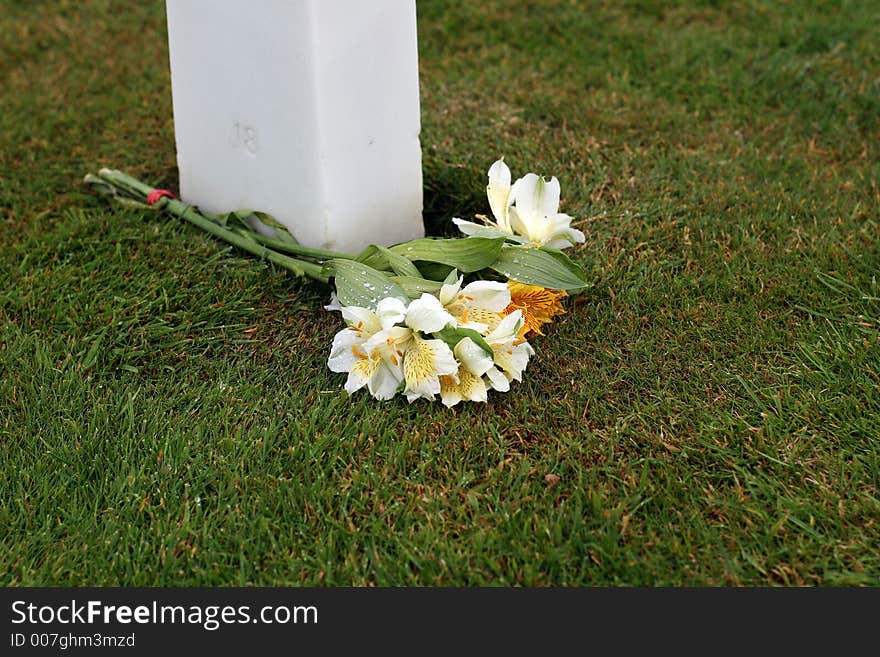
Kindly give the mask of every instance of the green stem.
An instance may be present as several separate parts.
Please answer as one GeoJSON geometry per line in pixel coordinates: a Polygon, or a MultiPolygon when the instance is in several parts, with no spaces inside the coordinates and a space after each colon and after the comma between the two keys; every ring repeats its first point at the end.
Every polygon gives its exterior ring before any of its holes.
{"type": "MultiPolygon", "coordinates": [[[[330,279],[324,273],[321,265],[293,258],[268,248],[250,235],[244,235],[220,225],[202,216],[193,207],[176,199],[162,198],[159,206],[179,218],[187,221],[218,238],[258,257],[265,259],[290,271],[299,276],[306,276],[324,283],[330,279]]],[[[99,177],[134,196],[138,200],[145,199],[153,188],[121,172],[104,169],[99,172],[99,177]]]]}
{"type": "Polygon", "coordinates": [[[327,283],[329,278],[322,273],[322,266],[318,264],[296,259],[268,248],[252,238],[221,226],[205,218],[195,211],[193,207],[175,199],[163,199],[164,208],[176,216],[189,222],[211,234],[254,255],[267,260],[287,269],[300,276],[306,276],[322,282],[327,283]]]}
{"type": "Polygon", "coordinates": [[[103,169],[99,171],[98,176],[117,187],[120,187],[138,200],[143,201],[149,193],[153,191],[153,188],[136,179],[116,170],[103,169]]]}
{"type": "Polygon", "coordinates": [[[339,259],[354,260],[355,257],[349,254],[316,248],[308,247],[288,242],[272,239],[254,231],[253,236],[257,241],[266,246],[275,250],[314,258],[318,260],[326,260],[339,259]]]}

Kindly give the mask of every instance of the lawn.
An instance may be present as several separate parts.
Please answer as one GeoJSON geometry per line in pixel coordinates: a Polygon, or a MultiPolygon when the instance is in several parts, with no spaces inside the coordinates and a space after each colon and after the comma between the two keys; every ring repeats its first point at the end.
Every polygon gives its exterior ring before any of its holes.
{"type": "Polygon", "coordinates": [[[454,233],[450,218],[487,212],[485,170],[501,154],[518,175],[530,170],[560,178],[564,206],[588,241],[570,252],[595,282],[539,340],[524,383],[484,404],[455,407],[346,395],[325,360],[340,319],[320,309],[329,292],[249,257],[172,218],[118,208],[84,194],[82,175],[107,165],[160,186],[177,187],[164,6],[161,2],[3,0],[0,26],[0,585],[880,585],[880,83],[880,9],[875,3],[697,2],[418,2],[426,223],[433,234],[454,233]]]}

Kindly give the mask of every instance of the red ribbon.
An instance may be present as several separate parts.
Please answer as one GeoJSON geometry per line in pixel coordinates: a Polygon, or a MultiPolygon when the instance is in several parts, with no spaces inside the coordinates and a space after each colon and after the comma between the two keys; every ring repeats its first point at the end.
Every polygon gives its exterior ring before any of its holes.
{"type": "Polygon", "coordinates": [[[148,205],[152,205],[158,202],[161,198],[166,197],[172,199],[176,198],[174,194],[171,191],[163,189],[154,189],[148,194],[146,198],[146,202],[148,205]]]}

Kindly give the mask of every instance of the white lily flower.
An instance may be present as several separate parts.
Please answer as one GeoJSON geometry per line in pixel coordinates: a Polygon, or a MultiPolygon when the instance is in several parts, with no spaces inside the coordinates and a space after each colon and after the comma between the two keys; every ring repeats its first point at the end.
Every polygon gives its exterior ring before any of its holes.
{"type": "Polygon", "coordinates": [[[510,290],[506,283],[490,281],[475,281],[462,288],[463,277],[459,277],[456,282],[443,284],[439,293],[439,302],[455,319],[459,327],[472,329],[482,334],[492,330],[499,324],[503,317],[503,313],[511,302],[510,290]]]}
{"type": "Polygon", "coordinates": [[[403,378],[406,385],[403,391],[410,403],[420,398],[433,399],[436,394],[440,392],[440,377],[457,373],[458,364],[448,345],[441,340],[423,338],[422,333],[434,333],[442,330],[451,324],[455,326],[455,319],[443,306],[438,298],[426,292],[421,297],[410,302],[403,319],[407,326],[395,326],[383,336],[391,352],[390,357],[402,356],[403,378]]]}
{"type": "Polygon", "coordinates": [[[509,389],[509,381],[514,380],[521,381],[523,372],[527,366],[529,357],[535,353],[531,345],[519,335],[524,322],[521,310],[517,310],[505,317],[497,327],[484,338],[494,352],[494,365],[485,373],[492,387],[497,390],[505,392],[509,389]]]}
{"type": "Polygon", "coordinates": [[[419,398],[433,399],[441,390],[440,377],[446,375],[455,375],[459,368],[452,351],[446,343],[438,339],[424,339],[415,331],[412,335],[412,342],[404,357],[403,364],[404,379],[406,384],[404,391],[410,403],[419,398]]]}
{"type": "Polygon", "coordinates": [[[532,172],[515,182],[511,189],[510,198],[512,205],[509,215],[512,229],[533,243],[551,248],[561,249],[585,241],[585,235],[580,231],[570,227],[571,216],[558,212],[560,197],[560,183],[554,175],[549,182],[532,172]]]}
{"type": "Polygon", "coordinates": [[[585,241],[584,233],[570,226],[571,216],[559,212],[560,184],[555,176],[548,181],[534,173],[530,173],[510,184],[511,174],[502,157],[489,168],[489,182],[487,194],[495,221],[484,219],[486,225],[482,225],[456,218],[452,220],[464,234],[481,236],[494,233],[513,237],[540,246],[561,249],[585,241]]]}
{"type": "Polygon", "coordinates": [[[365,386],[376,399],[385,400],[392,398],[403,380],[403,358],[412,333],[410,329],[393,325],[404,319],[406,308],[402,301],[389,297],[380,302],[376,312],[369,309],[353,306],[340,307],[348,327],[335,335],[328,362],[331,371],[349,373],[344,389],[351,395],[365,386]]]}

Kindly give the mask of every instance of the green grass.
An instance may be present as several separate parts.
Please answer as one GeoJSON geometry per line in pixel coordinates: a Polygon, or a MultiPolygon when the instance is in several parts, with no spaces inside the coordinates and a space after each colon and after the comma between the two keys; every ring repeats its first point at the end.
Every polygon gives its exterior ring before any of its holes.
{"type": "Polygon", "coordinates": [[[518,174],[533,170],[561,178],[564,208],[589,237],[573,254],[597,282],[537,345],[524,383],[484,404],[447,410],[439,404],[377,403],[361,394],[348,400],[324,361],[339,318],[320,309],[327,292],[247,257],[172,219],[114,208],[82,195],[81,176],[106,165],[173,189],[177,183],[163,2],[0,2],[0,502],[0,585],[877,585],[880,581],[880,185],[880,12],[875,3],[562,2],[418,2],[426,217],[432,232],[451,232],[450,216],[485,212],[485,169],[501,154],[518,174]]]}

